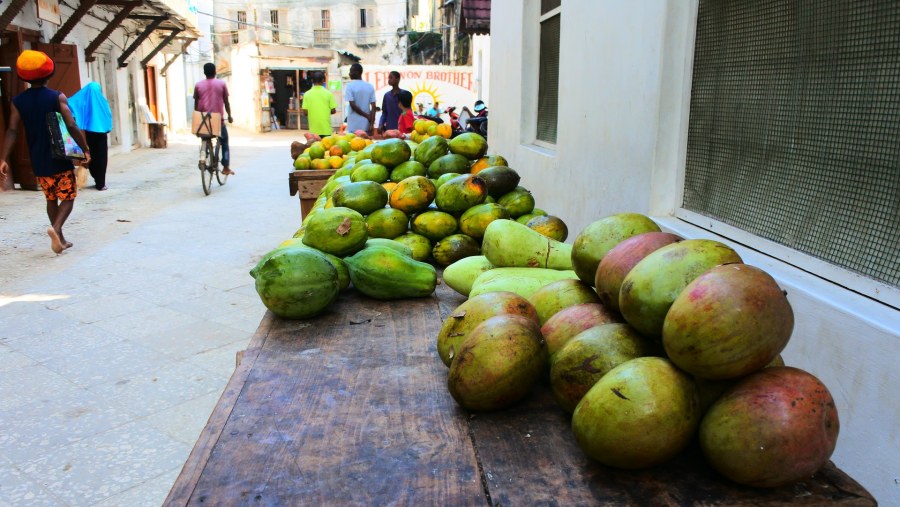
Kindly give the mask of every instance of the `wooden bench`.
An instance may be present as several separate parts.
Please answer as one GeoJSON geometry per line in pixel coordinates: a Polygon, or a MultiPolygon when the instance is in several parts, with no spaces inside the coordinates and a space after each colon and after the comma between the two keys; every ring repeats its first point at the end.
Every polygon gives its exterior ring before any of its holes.
{"type": "Polygon", "coordinates": [[[566,415],[555,403],[546,385],[540,385],[526,402],[503,412],[471,414],[459,408],[446,390],[447,369],[437,356],[435,342],[442,320],[464,299],[442,284],[434,297],[381,303],[347,290],[325,315],[310,321],[288,321],[267,312],[166,500],[166,505],[444,505],[526,506],[531,505],[876,505],[869,493],[831,463],[813,477],[788,487],[764,490],[735,486],[708,468],[695,445],[666,464],[642,471],[619,471],[590,462],[577,447],[566,415]]]}

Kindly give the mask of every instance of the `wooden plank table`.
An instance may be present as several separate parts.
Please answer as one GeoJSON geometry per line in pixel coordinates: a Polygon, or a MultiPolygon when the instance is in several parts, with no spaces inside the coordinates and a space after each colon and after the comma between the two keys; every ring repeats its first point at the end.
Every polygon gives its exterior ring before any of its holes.
{"type": "Polygon", "coordinates": [[[441,284],[433,297],[389,302],[373,301],[352,290],[344,292],[326,315],[307,321],[289,321],[267,313],[169,494],[165,505],[474,505],[497,506],[550,505],[876,505],[873,499],[861,486],[831,463],[812,478],[788,487],[766,490],[741,487],[721,478],[705,464],[696,444],[666,464],[642,471],[621,471],[590,462],[575,444],[568,416],[556,405],[546,385],[540,385],[526,402],[503,412],[470,414],[457,406],[446,389],[447,369],[436,354],[436,339],[442,320],[464,299],[441,284]]]}

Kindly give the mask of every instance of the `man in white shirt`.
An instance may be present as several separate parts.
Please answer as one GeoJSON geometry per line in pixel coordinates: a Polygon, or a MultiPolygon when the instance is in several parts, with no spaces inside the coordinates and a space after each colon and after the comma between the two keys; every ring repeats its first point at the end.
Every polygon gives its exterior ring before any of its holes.
{"type": "Polygon", "coordinates": [[[363,68],[358,62],[351,65],[349,73],[351,80],[345,87],[344,96],[349,103],[350,109],[347,118],[347,132],[362,130],[372,136],[375,119],[376,100],[374,86],[361,79],[363,68]]]}

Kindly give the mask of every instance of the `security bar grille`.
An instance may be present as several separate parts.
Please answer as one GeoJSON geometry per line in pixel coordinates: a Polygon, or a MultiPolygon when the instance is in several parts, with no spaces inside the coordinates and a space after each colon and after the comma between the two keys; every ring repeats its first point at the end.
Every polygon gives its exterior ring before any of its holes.
{"type": "Polygon", "coordinates": [[[895,286],[900,286],[900,2],[893,0],[850,2],[844,0],[770,1],[700,0],[695,48],[683,207],[829,262],[895,286]]]}

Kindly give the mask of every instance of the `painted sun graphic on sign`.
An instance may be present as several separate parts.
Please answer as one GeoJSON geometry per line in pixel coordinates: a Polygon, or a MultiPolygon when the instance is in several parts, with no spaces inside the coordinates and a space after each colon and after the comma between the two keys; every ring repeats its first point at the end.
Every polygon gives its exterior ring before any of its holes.
{"type": "Polygon", "coordinates": [[[422,106],[421,111],[426,111],[433,106],[435,102],[440,102],[441,97],[436,86],[432,84],[419,81],[410,91],[413,96],[413,105],[414,111],[419,111],[419,105],[422,106]]]}

